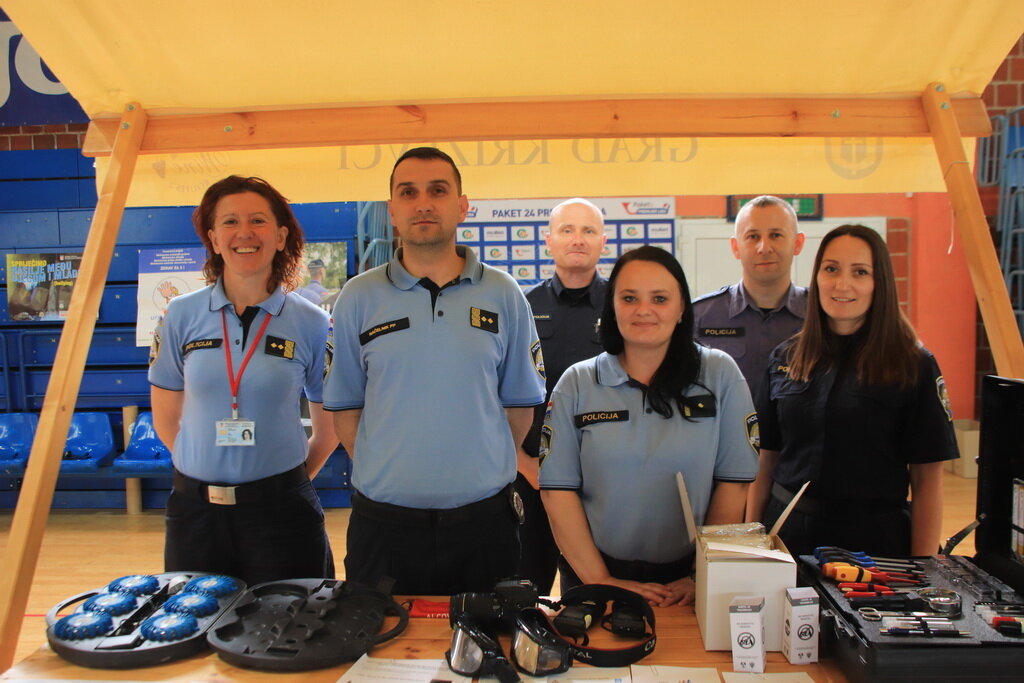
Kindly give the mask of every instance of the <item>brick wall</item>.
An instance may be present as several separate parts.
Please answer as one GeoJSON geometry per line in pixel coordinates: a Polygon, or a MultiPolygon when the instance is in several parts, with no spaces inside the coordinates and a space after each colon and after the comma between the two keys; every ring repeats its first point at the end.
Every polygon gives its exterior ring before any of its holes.
{"type": "Polygon", "coordinates": [[[910,316],[910,294],[909,289],[910,273],[909,250],[910,228],[910,220],[906,218],[887,218],[886,241],[892,259],[899,301],[906,314],[910,316]]]}
{"type": "Polygon", "coordinates": [[[27,125],[8,127],[0,127],[0,151],[38,150],[53,149],[80,149],[83,145],[84,137],[88,124],[27,125]]]}
{"type": "Polygon", "coordinates": [[[1005,114],[1007,110],[1024,105],[1024,35],[1010,51],[1006,59],[995,73],[992,80],[983,93],[982,97],[991,116],[1005,114]]]}
{"type": "MultiPolygon", "coordinates": [[[[1003,115],[1010,109],[1024,106],[1024,35],[1010,51],[1004,61],[997,70],[992,80],[981,96],[988,109],[990,116],[1003,115]]],[[[989,344],[979,313],[978,318],[978,349],[976,359],[978,399],[976,405],[980,411],[980,401],[981,379],[984,375],[996,372],[989,344]]],[[[994,225],[995,203],[990,201],[986,206],[986,213],[990,215],[989,219],[990,225],[994,225]]]]}

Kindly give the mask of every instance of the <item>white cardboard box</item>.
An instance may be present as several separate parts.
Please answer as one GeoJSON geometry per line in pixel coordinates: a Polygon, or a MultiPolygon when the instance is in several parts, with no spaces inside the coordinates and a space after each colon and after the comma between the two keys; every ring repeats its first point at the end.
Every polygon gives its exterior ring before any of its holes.
{"type": "Polygon", "coordinates": [[[781,651],[782,639],[783,608],[786,588],[796,587],[796,562],[776,533],[788,515],[788,507],[771,533],[773,549],[769,550],[709,541],[696,534],[693,516],[682,475],[676,474],[688,529],[696,545],[696,587],[695,610],[705,650],[731,650],[729,604],[738,595],[760,595],[765,597],[763,620],[765,627],[765,650],[770,651],[781,651]]]}

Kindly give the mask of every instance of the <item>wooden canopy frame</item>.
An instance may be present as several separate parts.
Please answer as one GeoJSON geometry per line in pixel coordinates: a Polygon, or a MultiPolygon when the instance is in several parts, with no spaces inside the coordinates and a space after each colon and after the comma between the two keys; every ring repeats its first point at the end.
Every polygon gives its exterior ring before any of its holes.
{"type": "Polygon", "coordinates": [[[999,374],[1024,378],[1024,349],[961,137],[989,136],[991,129],[983,102],[977,97],[951,99],[941,83],[932,83],[917,98],[713,98],[521,102],[283,110],[203,115],[148,116],[138,104],[127,104],[120,119],[93,120],[90,125],[83,152],[89,156],[111,156],[111,165],[104,179],[46,395],[0,573],[0,672],[11,666],[59,470],[64,441],[72,415],[117,234],[138,154],[347,145],[395,142],[578,138],[700,137],[932,137],[967,258],[969,271],[999,374]]]}

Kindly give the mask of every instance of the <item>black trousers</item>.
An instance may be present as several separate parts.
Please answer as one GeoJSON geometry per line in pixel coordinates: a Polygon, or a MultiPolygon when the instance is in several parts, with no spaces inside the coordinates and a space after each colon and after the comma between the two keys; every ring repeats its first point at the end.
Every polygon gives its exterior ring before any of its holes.
{"type": "MultiPolygon", "coordinates": [[[[693,570],[694,556],[690,555],[674,562],[666,563],[653,563],[641,561],[631,561],[618,559],[601,552],[601,556],[611,576],[618,579],[666,584],[690,576],[693,570]]],[[[569,564],[563,557],[557,561],[560,574],[560,585],[562,593],[583,583],[569,564]]]]}
{"type": "MultiPolygon", "coordinates": [[[[820,500],[820,509],[812,514],[798,509],[793,510],[779,534],[793,556],[812,554],[815,548],[821,546],[835,546],[856,552],[861,551],[884,557],[907,557],[911,551],[911,520],[907,505],[820,500]]],[[[770,528],[782,513],[786,505],[773,496],[767,505],[764,517],[766,526],[770,528]]]]}
{"type": "Polygon", "coordinates": [[[307,481],[296,488],[259,502],[234,505],[215,504],[172,490],[166,513],[165,571],[199,571],[232,575],[250,584],[293,578],[335,578],[333,557],[325,530],[323,509],[312,483],[307,481]]]}
{"type": "Polygon", "coordinates": [[[541,595],[550,595],[558,565],[560,553],[551,531],[549,520],[541,500],[540,492],[532,487],[520,473],[514,485],[524,504],[524,522],[520,529],[520,539],[522,547],[517,577],[529,579],[536,585],[541,595]]]}
{"type": "Polygon", "coordinates": [[[347,579],[373,587],[385,576],[395,580],[392,593],[411,595],[449,595],[465,592],[490,592],[498,581],[513,576],[519,560],[518,518],[502,492],[502,505],[493,505],[487,512],[473,515],[461,522],[426,525],[414,522],[406,523],[361,511],[359,505],[354,501],[347,534],[347,554],[344,562],[347,579]]]}

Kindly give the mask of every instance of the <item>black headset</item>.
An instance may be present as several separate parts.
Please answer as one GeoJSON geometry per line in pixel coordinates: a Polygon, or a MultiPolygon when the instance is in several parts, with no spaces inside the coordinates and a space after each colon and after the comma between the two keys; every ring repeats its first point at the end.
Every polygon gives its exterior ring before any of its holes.
{"type": "Polygon", "coordinates": [[[557,635],[567,642],[575,660],[600,667],[622,667],[635,663],[654,651],[656,643],[655,624],[655,614],[647,600],[637,593],[615,586],[599,584],[585,584],[567,590],[556,605],[563,608],[553,621],[557,635]],[[613,632],[626,637],[641,638],[640,642],[629,647],[612,649],[589,647],[586,631],[596,620],[613,632]],[[605,617],[606,603],[612,601],[612,611],[605,617]]]}

